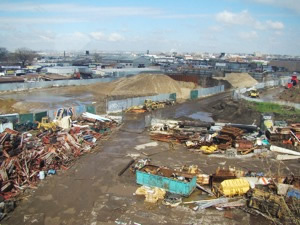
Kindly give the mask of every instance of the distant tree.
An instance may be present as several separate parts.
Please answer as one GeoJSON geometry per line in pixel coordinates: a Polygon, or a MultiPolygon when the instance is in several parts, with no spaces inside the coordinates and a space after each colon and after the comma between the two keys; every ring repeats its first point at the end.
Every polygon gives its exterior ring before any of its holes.
{"type": "Polygon", "coordinates": [[[6,48],[0,47],[0,61],[2,61],[6,60],[9,54],[8,50],[6,48]]]}
{"type": "Polygon", "coordinates": [[[20,62],[23,68],[26,65],[31,64],[33,62],[34,58],[38,57],[38,54],[37,54],[33,51],[29,49],[25,48],[20,48],[16,50],[15,51],[14,56],[16,60],[16,61],[20,62]]]}

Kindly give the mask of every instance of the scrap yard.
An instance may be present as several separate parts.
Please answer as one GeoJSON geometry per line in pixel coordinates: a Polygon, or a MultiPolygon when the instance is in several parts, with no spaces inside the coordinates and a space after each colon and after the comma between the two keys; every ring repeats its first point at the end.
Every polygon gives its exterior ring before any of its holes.
{"type": "MultiPolygon", "coordinates": [[[[63,107],[64,102],[44,107],[37,100],[35,110],[19,111],[9,114],[2,114],[0,139],[1,159],[0,169],[1,185],[0,219],[3,224],[151,224],[299,224],[300,184],[299,166],[300,154],[300,125],[299,110],[290,106],[275,106],[267,102],[255,102],[259,100],[269,100],[282,86],[259,89],[260,94],[259,98],[252,98],[248,93],[260,84],[253,79],[238,83],[233,74],[226,80],[228,88],[204,87],[191,82],[176,81],[165,75],[148,75],[144,74],[122,79],[106,84],[106,96],[101,83],[78,87],[68,87],[63,90],[64,96],[70,96],[75,93],[80,97],[87,89],[92,96],[83,106],[69,97],[67,106],[63,107]],[[246,89],[242,98],[236,98],[235,90],[246,89]],[[168,89],[161,83],[167,82],[168,89]],[[97,96],[104,99],[98,102],[97,96]]],[[[7,93],[8,97],[3,96],[2,101],[11,103],[11,97],[20,93],[7,93]]],[[[65,87],[54,87],[43,91],[50,93],[65,87]]],[[[28,96],[41,90],[22,92],[28,96]]],[[[298,92],[298,86],[285,90],[298,92]]],[[[278,92],[278,100],[284,92],[278,92]]],[[[250,75],[242,74],[244,78],[250,75]]]]}
{"type": "Polygon", "coordinates": [[[300,225],[300,57],[299,52],[300,0],[268,0],[156,1],[120,0],[100,1],[66,0],[56,1],[0,0],[0,225],[246,225],[300,225]]]}

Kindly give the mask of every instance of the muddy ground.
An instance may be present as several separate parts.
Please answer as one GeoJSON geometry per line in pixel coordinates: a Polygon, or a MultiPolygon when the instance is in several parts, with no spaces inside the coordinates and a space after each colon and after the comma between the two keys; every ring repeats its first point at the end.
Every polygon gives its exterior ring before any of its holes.
{"type": "Polygon", "coordinates": [[[298,83],[298,85],[293,87],[289,89],[285,89],[280,93],[279,98],[281,100],[288,101],[296,103],[300,103],[300,86],[298,83]]]}
{"type": "MultiPolygon", "coordinates": [[[[142,153],[133,148],[137,145],[151,142],[148,133],[145,129],[145,115],[126,114],[123,126],[113,133],[108,140],[102,141],[95,151],[82,157],[68,170],[59,173],[40,182],[38,189],[25,193],[17,208],[0,224],[43,224],[48,225],[79,224],[90,224],[94,225],[105,224],[117,224],[118,221],[130,224],[138,223],[143,224],[242,224],[272,224],[261,216],[252,216],[238,209],[232,209],[232,218],[224,218],[226,211],[211,209],[196,212],[188,207],[181,207],[171,208],[161,204],[149,205],[144,203],[144,198],[133,195],[138,186],[135,181],[135,175],[128,170],[121,177],[116,174],[132,159],[126,155],[130,153],[142,153]]],[[[241,169],[267,173],[271,171],[282,174],[298,173],[298,160],[292,160],[287,163],[280,163],[269,157],[255,157],[239,159],[218,158],[190,152],[183,145],[176,145],[174,150],[170,150],[169,145],[158,141],[158,146],[147,148],[143,151],[150,154],[157,153],[151,156],[152,164],[174,168],[186,165],[196,164],[206,173],[211,174],[219,167],[234,166],[241,169]]],[[[224,93],[219,95],[180,104],[154,112],[152,117],[169,118],[194,115],[196,113],[208,111],[218,104],[227,101],[228,93],[224,93]]],[[[196,191],[187,200],[196,200],[208,198],[206,194],[196,191]]],[[[212,113],[211,117],[225,120],[223,116],[212,113]]],[[[210,117],[209,113],[204,115],[210,117]]]]}
{"type": "Polygon", "coordinates": [[[265,100],[268,101],[278,101],[286,101],[296,103],[300,103],[300,85],[298,85],[289,89],[288,89],[282,86],[264,89],[265,90],[259,90],[260,92],[260,98],[265,100]]]}

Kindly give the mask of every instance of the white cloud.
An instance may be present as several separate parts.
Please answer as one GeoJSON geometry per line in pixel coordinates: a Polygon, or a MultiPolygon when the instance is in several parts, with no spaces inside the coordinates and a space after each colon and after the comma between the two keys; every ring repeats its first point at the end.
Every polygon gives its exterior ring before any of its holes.
{"type": "Polygon", "coordinates": [[[63,3],[51,4],[41,4],[33,3],[27,2],[29,3],[0,3],[0,11],[11,12],[37,12],[44,13],[42,12],[63,13],[80,13],[88,15],[89,14],[97,14],[103,16],[137,16],[137,15],[141,16],[158,15],[163,12],[159,9],[148,7],[108,7],[90,6],[86,4],[67,4],[63,3]]]}
{"type": "Polygon", "coordinates": [[[166,14],[162,15],[154,16],[154,18],[161,19],[186,19],[203,18],[211,16],[208,14],[166,14]]]}
{"type": "Polygon", "coordinates": [[[240,38],[248,40],[252,40],[258,38],[258,35],[256,31],[250,31],[248,32],[240,32],[239,35],[240,38]]]}
{"type": "Polygon", "coordinates": [[[44,23],[51,24],[70,23],[81,22],[85,22],[88,20],[76,18],[70,18],[52,17],[43,17],[35,18],[17,17],[0,17],[0,23],[5,24],[46,24],[44,23]]]}
{"type": "Polygon", "coordinates": [[[108,37],[108,41],[115,42],[124,40],[124,38],[121,34],[117,33],[111,33],[108,37]]]}
{"type": "Polygon", "coordinates": [[[284,29],[284,25],[282,22],[278,21],[274,21],[270,20],[266,21],[260,21],[253,18],[250,13],[246,10],[236,13],[231,12],[224,10],[226,11],[221,12],[216,15],[216,20],[221,23],[228,25],[243,25],[251,27],[260,30],[271,29],[275,30],[279,30],[284,29]]]}
{"type": "Polygon", "coordinates": [[[216,15],[216,19],[219,23],[220,22],[227,24],[238,24],[240,25],[249,23],[253,23],[254,21],[254,20],[248,12],[249,11],[245,10],[239,13],[234,13],[224,10],[226,11],[221,12],[216,15]]]}
{"type": "Polygon", "coordinates": [[[105,34],[101,32],[91,32],[90,35],[91,38],[98,41],[105,41],[114,42],[121,41],[125,39],[120,33],[114,32],[109,34],[105,34]]]}
{"type": "Polygon", "coordinates": [[[101,40],[105,40],[105,35],[101,32],[91,32],[90,35],[93,39],[100,41],[101,40]]]}
{"type": "Polygon", "coordinates": [[[269,20],[267,21],[266,22],[267,26],[268,26],[273,29],[277,30],[281,30],[284,29],[284,24],[282,22],[274,21],[274,22],[270,20],[269,20]]]}
{"type": "Polygon", "coordinates": [[[220,26],[212,26],[207,29],[210,31],[215,32],[219,32],[223,30],[224,29],[220,26]]]}

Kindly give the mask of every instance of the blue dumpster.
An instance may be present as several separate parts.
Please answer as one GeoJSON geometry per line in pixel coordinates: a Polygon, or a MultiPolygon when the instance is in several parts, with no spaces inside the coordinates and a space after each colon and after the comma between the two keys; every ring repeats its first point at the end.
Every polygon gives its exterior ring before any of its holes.
{"type": "MultiPolygon", "coordinates": [[[[188,181],[186,179],[183,181],[176,179],[173,178],[169,176],[164,176],[151,173],[147,172],[147,167],[153,170],[153,168],[157,168],[161,171],[165,170],[170,176],[172,173],[172,171],[168,169],[159,169],[159,167],[151,166],[153,165],[148,165],[139,170],[136,171],[136,182],[139,184],[151,187],[157,187],[162,188],[171,193],[177,194],[185,196],[189,196],[193,191],[196,187],[196,176],[190,175],[188,181]]],[[[179,176],[185,177],[183,173],[182,175],[179,176]]],[[[176,172],[174,171],[174,173],[178,173],[176,172]]]]}

